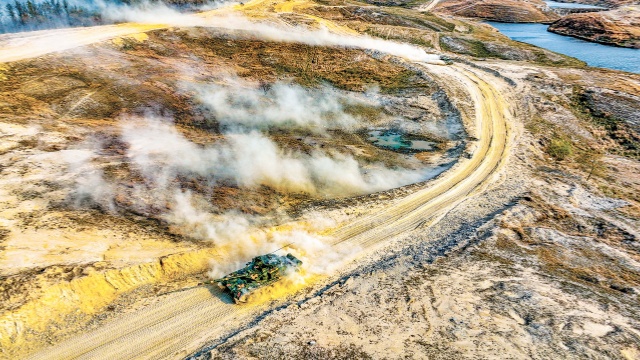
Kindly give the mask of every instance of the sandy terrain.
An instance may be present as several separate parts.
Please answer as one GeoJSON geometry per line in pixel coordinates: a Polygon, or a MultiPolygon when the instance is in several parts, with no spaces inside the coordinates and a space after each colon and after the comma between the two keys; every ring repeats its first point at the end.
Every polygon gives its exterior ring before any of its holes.
{"type": "MultiPolygon", "coordinates": [[[[472,93],[476,109],[474,128],[478,142],[470,159],[459,164],[425,189],[386,206],[383,211],[361,216],[356,222],[350,222],[324,235],[333,240],[333,245],[338,253],[346,253],[355,247],[361,249],[358,256],[362,256],[367,249],[372,250],[395,235],[420,226],[425,226],[439,216],[444,210],[480,189],[486,188],[487,184],[499,169],[505,154],[506,129],[504,103],[497,90],[465,69],[447,68],[433,68],[444,77],[450,76],[460,82],[463,89],[475,89],[472,93]]],[[[108,331],[102,329],[81,339],[73,338],[53,349],[48,349],[33,358],[59,358],[75,357],[92,351],[96,354],[107,353],[117,357],[138,357],[153,358],[179,355],[183,351],[190,352],[195,350],[201,336],[212,337],[219,336],[220,325],[230,321],[245,322],[266,308],[267,300],[261,307],[259,301],[254,300],[250,308],[229,308],[228,304],[215,297],[211,298],[205,289],[199,288],[181,292],[180,296],[165,298],[158,306],[161,310],[149,308],[112,323],[108,331]],[[196,301],[190,306],[185,308],[184,304],[188,303],[194,296],[196,301]],[[96,343],[96,339],[100,339],[101,343],[96,343]],[[157,314],[160,318],[150,314],[157,314]]],[[[306,282],[310,284],[321,279],[310,279],[306,282]]],[[[286,291],[294,291],[295,287],[286,291]]]]}
{"type": "MultiPolygon", "coordinates": [[[[178,22],[167,25],[131,24],[0,37],[2,95],[0,191],[0,311],[0,357],[40,359],[221,358],[607,358],[637,359],[640,353],[638,218],[640,211],[636,112],[640,78],[634,75],[584,68],[579,61],[504,39],[482,25],[430,15],[430,3],[425,14],[406,9],[362,7],[358,5],[257,0],[199,16],[205,19],[233,12],[291,29],[289,33],[267,27],[251,32],[247,21],[211,29],[195,29],[178,22]],[[416,154],[381,150],[362,140],[362,134],[333,129],[318,134],[313,126],[300,133],[276,127],[266,129],[260,143],[287,146],[280,154],[292,174],[321,151],[366,164],[363,173],[423,163],[447,169],[431,180],[351,197],[289,191],[296,183],[286,174],[268,168],[266,180],[249,185],[208,177],[207,168],[238,148],[216,152],[216,143],[231,144],[234,134],[223,133],[225,123],[209,121],[191,81],[220,87],[231,81],[217,73],[235,73],[234,84],[248,97],[267,95],[285,80],[311,88],[334,84],[331,95],[372,93],[382,105],[369,108],[359,103],[347,109],[371,126],[433,128],[445,117],[460,123],[467,139],[438,139],[441,150],[416,154]],[[305,262],[302,272],[253,295],[247,305],[234,305],[228,295],[201,282],[238,268],[249,258],[285,245],[305,262]],[[174,115],[175,127],[123,121],[144,115],[148,98],[174,115]],[[448,66],[430,53],[447,51],[448,66]],[[59,35],[74,40],[53,47],[59,35]],[[104,58],[100,64],[86,60],[96,53],[104,58]],[[157,169],[149,159],[168,161],[157,169]],[[47,68],[52,73],[42,80],[38,72],[47,68]],[[99,145],[86,145],[98,136],[99,145]]],[[[268,152],[264,145],[252,157],[268,152]]]]}

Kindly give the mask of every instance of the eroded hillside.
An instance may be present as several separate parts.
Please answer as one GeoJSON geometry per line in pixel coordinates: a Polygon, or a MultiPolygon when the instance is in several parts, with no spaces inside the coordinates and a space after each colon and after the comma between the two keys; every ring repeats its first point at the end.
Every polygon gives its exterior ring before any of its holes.
{"type": "Polygon", "coordinates": [[[582,14],[572,14],[561,19],[550,26],[550,31],[564,35],[574,36],[580,38],[605,44],[614,45],[632,48],[640,48],[640,5],[631,5],[619,8],[615,10],[594,13],[582,14]]]}

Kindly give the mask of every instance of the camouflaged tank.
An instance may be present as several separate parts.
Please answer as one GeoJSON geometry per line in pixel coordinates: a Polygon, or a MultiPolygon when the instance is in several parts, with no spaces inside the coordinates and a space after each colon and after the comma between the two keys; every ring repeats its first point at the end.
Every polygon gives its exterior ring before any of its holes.
{"type": "Polygon", "coordinates": [[[221,289],[230,291],[236,304],[246,301],[247,296],[252,292],[259,288],[273,283],[279,280],[291,269],[297,269],[303,263],[291,254],[285,256],[281,256],[274,254],[267,254],[256,257],[244,268],[234,272],[220,279],[213,280],[221,289]]]}

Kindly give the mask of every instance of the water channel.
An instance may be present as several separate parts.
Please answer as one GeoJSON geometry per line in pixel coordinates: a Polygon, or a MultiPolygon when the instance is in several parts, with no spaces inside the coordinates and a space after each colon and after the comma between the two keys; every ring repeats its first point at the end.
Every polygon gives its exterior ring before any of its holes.
{"type": "Polygon", "coordinates": [[[553,33],[547,31],[548,25],[542,24],[518,23],[507,23],[487,22],[491,25],[507,36],[514,40],[527,43],[576,58],[586,62],[590,66],[614,69],[619,70],[636,73],[640,73],[640,49],[624,48],[590,42],[567,36],[560,35],[553,33]]]}

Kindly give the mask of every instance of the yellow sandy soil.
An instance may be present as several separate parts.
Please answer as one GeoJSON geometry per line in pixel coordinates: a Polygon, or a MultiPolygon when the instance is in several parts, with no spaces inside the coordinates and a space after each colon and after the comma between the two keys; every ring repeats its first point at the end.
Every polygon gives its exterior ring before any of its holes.
{"type": "MultiPolygon", "coordinates": [[[[322,234],[329,237],[336,248],[361,248],[363,254],[382,245],[389,239],[403,232],[436,220],[449,208],[459,202],[491,185],[508,155],[507,119],[510,115],[500,90],[503,84],[498,80],[463,67],[440,67],[419,64],[440,78],[442,82],[460,88],[466,88],[475,105],[475,115],[470,128],[475,129],[478,140],[474,146],[471,158],[464,160],[424,189],[404,198],[389,203],[385,210],[364,216],[354,222],[349,222],[322,234]]],[[[70,339],[52,348],[33,355],[32,358],[93,358],[109,356],[115,358],[176,358],[195,350],[203,340],[221,334],[229,321],[238,324],[269,307],[273,298],[281,298],[307,285],[322,280],[317,277],[310,277],[290,287],[274,287],[275,294],[266,293],[246,306],[237,306],[227,303],[217,291],[204,287],[186,290],[163,298],[155,305],[124,316],[93,332],[70,339]]],[[[49,288],[43,296],[12,313],[0,317],[0,342],[3,347],[21,347],[23,329],[43,330],[49,323],[62,320],[64,316],[78,310],[86,314],[95,314],[120,295],[142,285],[167,281],[206,270],[210,258],[214,255],[222,255],[223,248],[172,255],[157,261],[91,275],[49,288]]],[[[122,24],[92,28],[56,30],[52,32],[33,33],[23,38],[0,38],[0,62],[8,62],[125,36],[133,36],[137,40],[145,40],[139,33],[165,27],[160,25],[122,24]],[[62,33],[74,38],[73,42],[52,47],[41,46],[62,33]]],[[[274,6],[277,12],[289,12],[306,5],[304,1],[281,3],[256,0],[236,9],[249,13],[274,6]]],[[[351,30],[320,18],[306,15],[334,32],[353,34],[351,30]]]]}
{"type": "MultiPolygon", "coordinates": [[[[347,224],[327,233],[333,236],[337,247],[361,247],[363,254],[384,244],[388,239],[408,229],[413,229],[425,221],[437,219],[447,208],[490,185],[508,155],[506,119],[510,116],[500,90],[493,85],[494,80],[486,79],[472,70],[459,67],[429,67],[429,70],[439,75],[444,82],[449,81],[467,87],[476,107],[476,125],[479,140],[473,156],[460,164],[425,189],[389,205],[384,211],[369,215],[356,222],[347,224]]],[[[211,338],[224,332],[226,323],[240,324],[270,306],[271,295],[255,299],[249,305],[237,306],[225,302],[225,298],[216,291],[201,287],[180,292],[164,298],[155,305],[122,317],[96,331],[73,338],[45,351],[33,355],[33,359],[88,358],[103,357],[106,353],[116,358],[177,358],[197,349],[203,339],[211,338]]],[[[276,299],[295,292],[297,288],[278,287],[276,299]]],[[[300,286],[322,280],[316,277],[302,282],[300,286]]]]}

